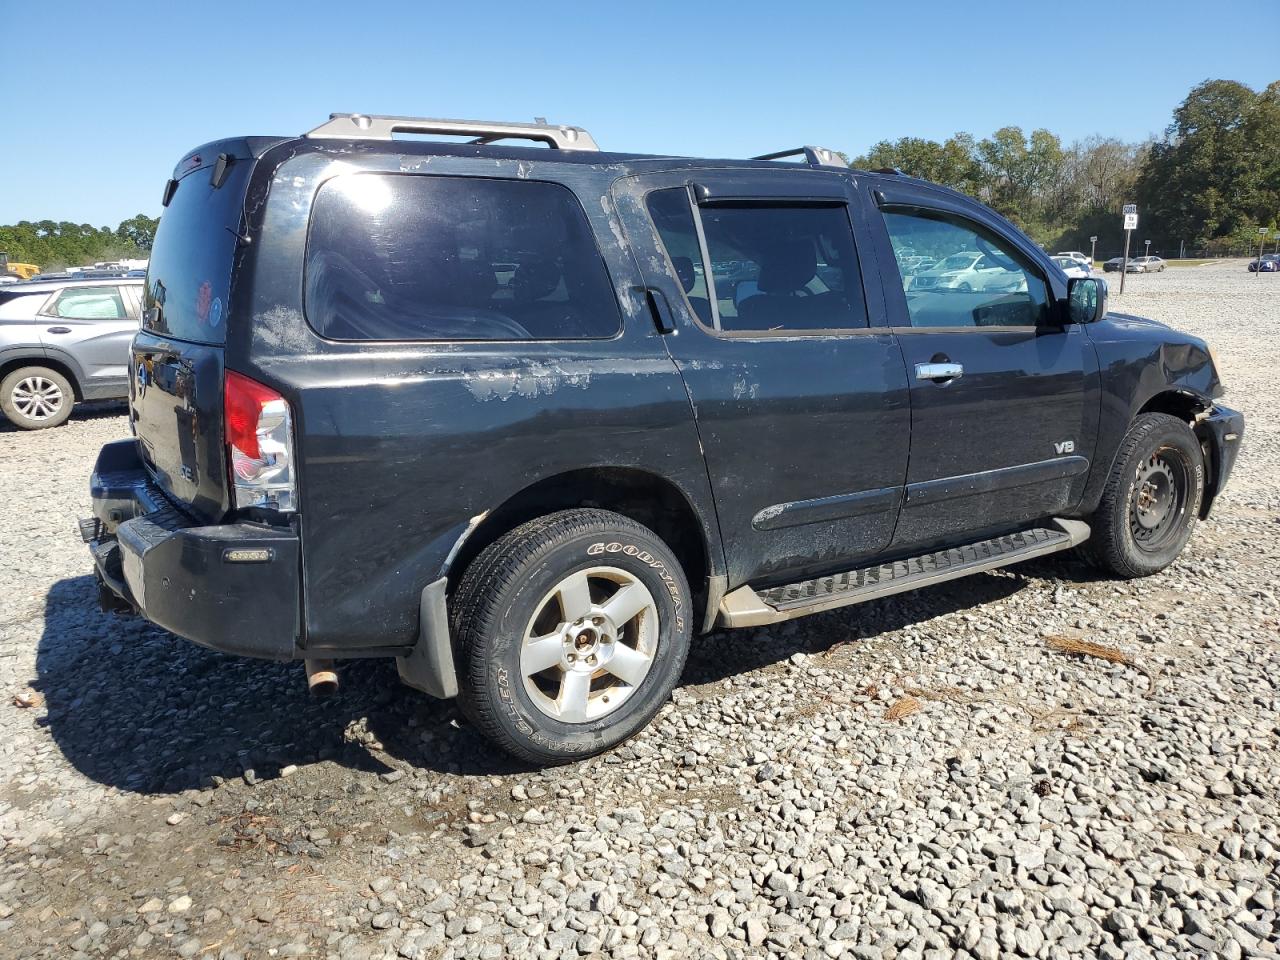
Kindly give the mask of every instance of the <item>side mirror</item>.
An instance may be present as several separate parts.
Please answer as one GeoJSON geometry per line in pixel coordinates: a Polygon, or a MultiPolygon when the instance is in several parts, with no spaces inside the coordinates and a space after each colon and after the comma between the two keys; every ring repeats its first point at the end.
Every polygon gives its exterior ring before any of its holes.
{"type": "Polygon", "coordinates": [[[1091,277],[1087,278],[1078,277],[1069,279],[1068,286],[1068,322],[1083,324],[1095,322],[1103,318],[1107,311],[1107,285],[1104,279],[1091,277]]]}

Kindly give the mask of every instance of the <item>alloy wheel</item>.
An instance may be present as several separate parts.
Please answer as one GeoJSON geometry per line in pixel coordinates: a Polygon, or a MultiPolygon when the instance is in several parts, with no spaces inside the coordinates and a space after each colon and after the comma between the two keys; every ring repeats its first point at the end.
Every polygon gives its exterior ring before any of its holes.
{"type": "Polygon", "coordinates": [[[32,421],[45,421],[55,416],[62,409],[65,399],[62,389],[54,382],[43,376],[33,375],[20,380],[13,388],[11,398],[14,408],[23,416],[32,421]]]}
{"type": "Polygon", "coordinates": [[[563,723],[578,724],[594,721],[617,710],[642,683],[652,667],[657,648],[659,630],[657,606],[648,588],[633,574],[615,567],[600,566],[569,574],[541,599],[526,628],[520,650],[520,668],[526,692],[539,711],[563,723]]]}

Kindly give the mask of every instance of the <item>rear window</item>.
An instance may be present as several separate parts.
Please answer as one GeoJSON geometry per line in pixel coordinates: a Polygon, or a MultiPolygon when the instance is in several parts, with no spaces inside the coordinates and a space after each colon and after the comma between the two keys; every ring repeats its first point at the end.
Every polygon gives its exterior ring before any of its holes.
{"type": "Polygon", "coordinates": [[[308,322],[321,335],[338,340],[544,340],[609,338],[619,332],[621,319],[612,286],[581,206],[568,188],[546,182],[414,175],[350,174],[331,179],[320,188],[314,203],[307,251],[305,305],[308,322]]]}
{"type": "Polygon", "coordinates": [[[161,217],[148,265],[142,324],[145,329],[176,338],[211,344],[224,344],[226,336],[228,292],[246,185],[253,163],[241,158],[231,163],[220,188],[211,187],[212,169],[205,167],[182,177],[161,217]]]}

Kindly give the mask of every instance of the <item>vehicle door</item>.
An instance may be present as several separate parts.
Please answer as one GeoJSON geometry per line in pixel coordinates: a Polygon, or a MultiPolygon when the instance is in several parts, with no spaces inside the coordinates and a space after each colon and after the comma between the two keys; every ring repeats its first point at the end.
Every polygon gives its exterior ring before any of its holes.
{"type": "Polygon", "coordinates": [[[850,568],[881,552],[890,542],[905,480],[909,431],[908,387],[900,351],[886,328],[868,322],[883,319],[884,299],[861,217],[851,218],[852,180],[847,175],[804,170],[699,170],[622,179],[614,188],[615,201],[660,324],[669,331],[665,341],[689,393],[716,501],[731,588],[746,582],[783,582],[850,568]]]}
{"type": "Polygon", "coordinates": [[[123,285],[112,284],[65,288],[49,298],[36,318],[42,343],[50,356],[62,358],[81,373],[81,387],[87,399],[113,395],[113,391],[127,384],[130,345],[140,323],[137,297],[123,285]]]}
{"type": "Polygon", "coordinates": [[[983,207],[921,185],[903,184],[878,188],[866,194],[881,262],[886,264],[885,293],[893,330],[905,356],[911,395],[911,448],[905,500],[894,538],[894,549],[917,550],[1015,529],[1068,510],[1082,495],[1096,438],[1099,409],[1096,354],[1081,326],[1066,322],[1064,279],[1031,244],[983,207]],[[916,286],[893,275],[894,251],[906,248],[941,259],[959,253],[983,254],[982,284],[971,289],[916,286]]]}

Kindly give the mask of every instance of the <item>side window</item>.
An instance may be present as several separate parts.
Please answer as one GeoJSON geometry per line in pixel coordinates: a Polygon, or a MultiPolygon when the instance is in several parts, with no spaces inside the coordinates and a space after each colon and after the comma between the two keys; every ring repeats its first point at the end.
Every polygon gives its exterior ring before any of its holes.
{"type": "Polygon", "coordinates": [[[710,262],[711,282],[707,282],[687,191],[676,189],[650,193],[648,207],[695,313],[704,324],[726,332],[789,331],[808,332],[865,328],[869,324],[848,213],[843,205],[764,204],[756,203],[706,205],[697,209],[710,262]]]}
{"type": "Polygon", "coordinates": [[[1048,318],[1048,289],[1042,276],[1007,241],[962,219],[924,211],[886,212],[884,217],[899,269],[912,327],[1035,326],[1048,318]]]}
{"type": "Polygon", "coordinates": [[[688,192],[684,187],[653,191],[647,198],[648,210],[691,307],[704,326],[714,326],[704,267],[688,192]]]}
{"type": "Polygon", "coordinates": [[[314,202],[306,257],[305,310],[308,322],[320,335],[343,340],[542,340],[609,338],[620,331],[621,317],[615,293],[585,215],[573,193],[558,184],[534,181],[386,174],[353,174],[336,177],[321,186],[314,202]]]}
{"type": "Polygon", "coordinates": [[[107,319],[127,319],[127,311],[120,289],[113,286],[98,286],[85,288],[62,290],[44,312],[48,315],[59,318],[84,320],[107,319]]]}

